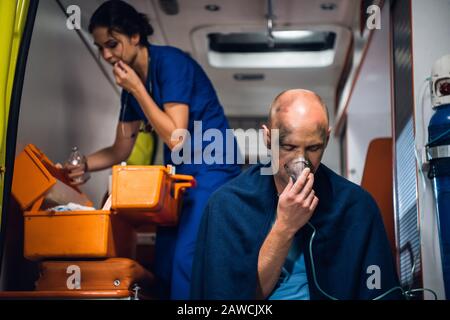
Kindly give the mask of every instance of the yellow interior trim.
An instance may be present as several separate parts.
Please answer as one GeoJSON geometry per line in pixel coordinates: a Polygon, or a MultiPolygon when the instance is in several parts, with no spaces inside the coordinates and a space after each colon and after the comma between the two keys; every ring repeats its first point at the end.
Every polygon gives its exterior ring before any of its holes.
{"type": "MultiPolygon", "coordinates": [[[[8,124],[8,120],[11,97],[14,82],[15,70],[17,64],[17,60],[29,5],[29,0],[0,0],[0,34],[2,35],[0,38],[0,165],[3,170],[5,166],[6,149],[6,135],[8,124]]],[[[0,175],[0,210],[2,205],[3,200],[4,178],[4,174],[0,175]]]]}

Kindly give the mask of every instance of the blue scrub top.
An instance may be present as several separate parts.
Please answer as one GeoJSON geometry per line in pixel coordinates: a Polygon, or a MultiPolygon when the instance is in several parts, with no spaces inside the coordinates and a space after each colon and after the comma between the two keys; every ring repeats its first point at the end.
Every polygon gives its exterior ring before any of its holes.
{"type": "MultiPolygon", "coordinates": [[[[190,164],[183,163],[176,165],[177,173],[196,175],[198,172],[211,169],[228,171],[233,175],[239,174],[240,168],[236,165],[226,164],[226,155],[231,156],[235,163],[238,156],[238,151],[236,141],[234,137],[228,142],[229,150],[225,149],[227,144],[226,129],[229,129],[229,125],[212,84],[200,65],[188,55],[177,48],[166,46],[148,45],[150,59],[148,76],[146,87],[155,102],[162,110],[165,103],[181,103],[189,105],[189,116],[188,129],[191,136],[190,143],[190,164]],[[207,164],[201,155],[207,146],[212,143],[222,148],[213,148],[212,155],[221,159],[221,163],[207,164]],[[204,132],[209,129],[217,129],[213,132],[222,134],[223,140],[216,141],[216,138],[202,139],[204,132]],[[201,127],[198,123],[194,128],[194,121],[201,121],[201,127]],[[195,157],[202,161],[194,163],[195,157]],[[224,153],[216,153],[223,149],[224,153]]],[[[120,121],[131,121],[142,120],[147,122],[145,115],[135,98],[123,89],[121,99],[120,121]]],[[[173,164],[170,149],[164,144],[164,164],[173,164]]]]}
{"type": "Polygon", "coordinates": [[[310,298],[304,255],[302,251],[302,245],[301,240],[297,233],[282,269],[279,281],[271,294],[268,298],[268,300],[309,300],[310,298]]]}

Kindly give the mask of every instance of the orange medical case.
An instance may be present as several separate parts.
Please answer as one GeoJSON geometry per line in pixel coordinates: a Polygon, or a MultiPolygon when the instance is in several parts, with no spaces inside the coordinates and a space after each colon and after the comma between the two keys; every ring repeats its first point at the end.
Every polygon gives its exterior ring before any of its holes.
{"type": "Polygon", "coordinates": [[[122,257],[135,258],[136,246],[136,233],[131,225],[115,214],[109,211],[96,210],[92,211],[70,211],[66,212],[32,211],[24,213],[24,255],[28,260],[79,258],[93,258],[122,257]]]}
{"type": "Polygon", "coordinates": [[[136,227],[150,224],[166,226],[176,225],[178,223],[184,189],[195,186],[195,179],[191,176],[174,174],[172,166],[113,166],[111,210],[73,211],[56,212],[46,210],[56,205],[72,202],[86,206],[92,206],[91,202],[78,188],[70,186],[63,169],[57,167],[34,145],[29,145],[16,157],[12,189],[13,195],[24,211],[24,256],[31,260],[53,259],[110,258],[115,257],[134,258],[136,251],[136,227]]]}
{"type": "Polygon", "coordinates": [[[149,296],[154,282],[154,276],[135,261],[123,258],[113,258],[100,261],[45,261],[40,264],[40,277],[36,283],[36,290],[39,291],[103,291],[124,290],[131,291],[136,290],[149,296]]]}
{"type": "Polygon", "coordinates": [[[113,166],[112,177],[112,204],[111,209],[135,225],[156,224],[162,226],[170,226],[178,223],[182,201],[182,196],[185,189],[191,187],[195,187],[196,182],[193,176],[172,174],[173,167],[169,166],[119,166],[113,166]]]}
{"type": "Polygon", "coordinates": [[[62,169],[57,168],[39,149],[32,145],[28,145],[16,158],[12,188],[13,195],[24,211],[24,256],[31,260],[38,260],[52,258],[98,258],[119,257],[134,258],[136,247],[136,233],[132,226],[119,217],[116,213],[104,210],[55,212],[45,210],[52,206],[72,202],[87,206],[93,205],[79,189],[70,186],[62,169]]]}

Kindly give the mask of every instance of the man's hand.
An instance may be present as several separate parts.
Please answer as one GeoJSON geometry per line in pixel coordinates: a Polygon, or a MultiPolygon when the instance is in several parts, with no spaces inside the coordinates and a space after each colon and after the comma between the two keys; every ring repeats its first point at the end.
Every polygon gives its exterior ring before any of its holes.
{"type": "Polygon", "coordinates": [[[258,283],[256,293],[256,298],[266,299],[274,289],[280,276],[282,267],[285,262],[288,253],[294,239],[295,233],[307,223],[311,217],[318,203],[318,199],[314,194],[313,188],[314,177],[309,168],[306,168],[294,184],[291,177],[288,184],[279,197],[276,220],[271,230],[265,240],[260,250],[258,260],[258,283]]]}
{"type": "Polygon", "coordinates": [[[118,61],[114,66],[113,71],[114,76],[117,84],[118,85],[127,91],[131,93],[137,92],[143,84],[140,78],[132,68],[122,61],[118,61]]]}
{"type": "Polygon", "coordinates": [[[297,231],[303,227],[310,219],[318,203],[319,199],[316,197],[313,189],[314,177],[309,168],[306,168],[294,184],[291,177],[288,184],[279,197],[276,220],[275,219],[274,227],[285,233],[288,237],[293,237],[297,231]]]}

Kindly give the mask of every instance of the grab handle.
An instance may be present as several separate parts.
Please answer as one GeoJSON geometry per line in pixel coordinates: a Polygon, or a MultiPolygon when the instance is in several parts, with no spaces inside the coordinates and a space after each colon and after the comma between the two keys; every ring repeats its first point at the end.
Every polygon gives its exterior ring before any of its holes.
{"type": "Polygon", "coordinates": [[[195,178],[189,175],[185,175],[175,174],[176,175],[171,175],[171,179],[176,180],[174,183],[174,198],[177,199],[180,197],[180,193],[186,189],[187,188],[197,187],[196,186],[196,182],[195,178]]]}

